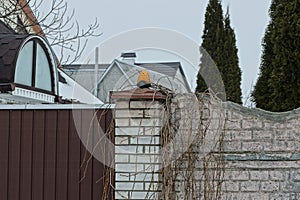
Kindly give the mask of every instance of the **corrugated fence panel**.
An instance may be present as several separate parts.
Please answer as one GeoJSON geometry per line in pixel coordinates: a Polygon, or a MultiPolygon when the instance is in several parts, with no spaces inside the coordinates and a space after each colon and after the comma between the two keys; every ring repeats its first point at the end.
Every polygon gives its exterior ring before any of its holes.
{"type": "MultiPolygon", "coordinates": [[[[105,121],[107,116],[105,117],[101,117],[104,116],[105,116],[105,112],[97,112],[95,117],[94,120],[98,123],[93,123],[97,125],[95,126],[94,127],[94,133],[93,141],[94,153],[99,155],[103,155],[103,151],[101,151],[101,147],[103,147],[103,143],[100,141],[103,141],[104,131],[106,130],[105,121]]],[[[105,181],[103,179],[103,174],[105,171],[102,165],[94,158],[93,160],[93,164],[94,168],[93,169],[93,173],[95,178],[94,181],[98,182],[96,183],[98,184],[94,185],[93,192],[93,199],[97,198],[99,195],[99,191],[101,195],[104,191],[103,190],[105,186],[100,188],[99,189],[99,184],[101,184],[101,181],[105,181]],[[103,170],[98,170],[96,169],[100,168],[103,170]]]]}
{"type": "Polygon", "coordinates": [[[30,111],[26,112],[22,112],[21,127],[21,148],[20,155],[21,153],[20,162],[21,160],[20,167],[20,193],[22,200],[31,200],[32,175],[32,148],[33,142],[32,138],[33,128],[33,111],[30,111]]]}
{"type": "Polygon", "coordinates": [[[49,110],[51,111],[46,111],[45,120],[45,137],[44,168],[44,192],[43,199],[46,200],[54,200],[55,198],[56,190],[55,192],[56,186],[55,188],[56,178],[56,172],[57,170],[56,165],[57,139],[57,111],[55,110],[49,110]]]}
{"type": "Polygon", "coordinates": [[[9,145],[9,159],[8,157],[9,162],[8,169],[9,169],[8,178],[8,200],[13,200],[20,199],[20,158],[21,160],[20,154],[21,140],[20,142],[21,136],[21,111],[12,111],[10,114],[10,118],[9,145]]]}
{"type": "Polygon", "coordinates": [[[33,189],[32,196],[32,200],[38,200],[43,199],[44,189],[44,169],[45,163],[44,165],[45,147],[45,114],[46,112],[42,110],[36,110],[35,112],[34,110],[33,123],[33,138],[32,159],[32,191],[33,189]]]}
{"type": "Polygon", "coordinates": [[[68,181],[68,158],[69,142],[68,138],[69,132],[69,113],[65,111],[58,111],[57,124],[57,147],[56,145],[57,150],[56,154],[57,158],[57,162],[56,166],[57,170],[56,175],[56,200],[63,200],[67,199],[68,189],[68,185],[67,187],[68,181]]]}
{"type": "Polygon", "coordinates": [[[80,189],[79,185],[80,175],[80,150],[81,144],[80,139],[77,134],[76,128],[80,130],[81,130],[81,126],[80,122],[76,127],[74,121],[81,121],[81,111],[75,110],[74,111],[69,113],[70,121],[70,127],[69,132],[70,130],[69,139],[69,157],[68,162],[69,166],[68,175],[68,199],[73,200],[79,200],[80,198],[80,189]],[[74,120],[72,119],[75,118],[74,120]]]}
{"type": "Polygon", "coordinates": [[[0,111],[0,130],[1,128],[0,135],[0,193],[3,199],[7,199],[8,197],[7,190],[8,192],[8,171],[9,151],[8,153],[9,145],[9,138],[10,112],[8,111],[0,111]]]}
{"type": "Polygon", "coordinates": [[[109,192],[104,192],[103,188],[110,186],[107,181],[111,181],[108,176],[114,172],[105,172],[106,167],[91,155],[84,145],[88,145],[90,150],[94,153],[103,153],[103,144],[98,142],[108,129],[112,119],[112,115],[111,110],[96,110],[87,109],[85,110],[0,110],[0,189],[1,199],[16,200],[20,199],[29,200],[90,200],[113,199],[113,188],[108,188],[109,192]],[[97,150],[101,146],[101,151],[97,150]]]}
{"type": "Polygon", "coordinates": [[[93,117],[94,111],[89,110],[82,113],[82,121],[81,132],[80,136],[83,142],[81,146],[81,175],[80,173],[81,179],[81,186],[80,188],[81,200],[88,199],[92,199],[92,195],[93,187],[91,187],[91,182],[93,182],[92,169],[93,165],[92,164],[91,154],[86,150],[85,145],[89,148],[87,149],[92,149],[92,143],[93,127],[93,117]]]}

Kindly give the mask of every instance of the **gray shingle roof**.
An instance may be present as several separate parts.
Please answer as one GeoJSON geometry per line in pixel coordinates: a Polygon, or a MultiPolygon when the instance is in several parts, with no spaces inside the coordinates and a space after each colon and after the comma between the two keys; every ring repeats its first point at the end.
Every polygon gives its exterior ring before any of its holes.
{"type": "MultiPolygon", "coordinates": [[[[71,65],[63,65],[62,69],[63,69],[64,72],[74,80],[77,82],[86,89],[90,91],[94,88],[94,76],[95,70],[94,72],[95,65],[93,64],[82,64],[84,65],[78,64],[75,64],[71,65]]],[[[99,64],[98,69],[98,80],[101,78],[104,72],[110,65],[111,64],[99,64]]]]}
{"type": "MultiPolygon", "coordinates": [[[[73,64],[71,65],[63,65],[62,67],[64,71],[79,70],[85,70],[94,69],[95,65],[93,64],[73,64]]],[[[109,64],[99,64],[98,67],[100,69],[104,69],[104,70],[108,68],[111,65],[109,64]]]]}
{"type": "MultiPolygon", "coordinates": [[[[176,74],[179,69],[180,65],[180,62],[167,62],[163,63],[135,63],[134,65],[140,66],[140,67],[154,71],[171,77],[175,77],[176,74]]],[[[93,70],[95,66],[94,64],[75,64],[71,65],[65,65],[63,66],[63,70],[67,72],[69,74],[68,72],[72,72],[70,71],[76,72],[88,70],[93,70]]],[[[103,69],[103,70],[107,69],[110,65],[111,64],[99,64],[99,70],[103,69]]]]}
{"type": "Polygon", "coordinates": [[[135,63],[135,65],[160,73],[174,78],[180,66],[180,62],[167,62],[165,63],[135,63]]]}
{"type": "Polygon", "coordinates": [[[28,35],[8,34],[1,34],[0,32],[0,82],[3,83],[9,83],[13,82],[14,76],[14,72],[15,64],[19,50],[20,45],[21,45],[24,40],[28,35]]]}
{"type": "Polygon", "coordinates": [[[9,83],[13,82],[14,76],[14,66],[17,58],[16,57],[18,53],[20,45],[28,35],[21,35],[17,34],[9,27],[3,22],[0,19],[0,83],[9,83]]]}
{"type": "Polygon", "coordinates": [[[9,27],[3,22],[0,20],[0,33],[3,34],[12,34],[16,33],[14,30],[9,27]]]}
{"type": "MultiPolygon", "coordinates": [[[[116,89],[119,85],[115,86],[124,80],[119,79],[121,75],[122,78],[129,76],[128,80],[130,85],[135,85],[135,76],[130,73],[138,73],[138,69],[145,69],[151,71],[153,77],[159,78],[159,83],[163,83],[168,82],[168,84],[173,83],[173,87],[179,87],[176,89],[180,90],[180,88],[184,87],[186,91],[190,91],[190,87],[188,83],[180,62],[169,62],[147,63],[146,62],[130,63],[126,61],[116,59],[110,64],[99,64],[98,79],[99,91],[104,90],[97,95],[102,101],[106,101],[105,91],[111,91],[116,89]],[[121,68],[120,73],[124,72],[125,77],[120,74],[118,75],[116,71],[110,73],[117,64],[121,68]],[[169,77],[171,80],[166,81],[169,77]],[[110,72],[109,78],[107,76],[110,72]]],[[[82,86],[91,91],[93,91],[94,85],[94,64],[77,64],[75,65],[71,65],[63,66],[63,70],[70,76],[82,85],[82,86]]]]}

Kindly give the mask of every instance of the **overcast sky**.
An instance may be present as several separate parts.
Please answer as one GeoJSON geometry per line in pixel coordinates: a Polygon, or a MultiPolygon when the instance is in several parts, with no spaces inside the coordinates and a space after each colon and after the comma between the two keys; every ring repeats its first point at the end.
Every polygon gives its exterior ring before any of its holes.
{"type": "MultiPolygon", "coordinates": [[[[180,0],[89,0],[81,1],[67,0],[69,7],[75,9],[75,16],[82,27],[90,23],[97,17],[101,27],[102,35],[90,41],[82,60],[83,61],[94,48],[113,36],[119,35],[125,32],[150,27],[154,27],[171,31],[181,34],[195,43],[200,47],[203,28],[204,16],[208,0],[188,0],[184,1],[180,0]]],[[[222,0],[224,13],[228,4],[230,8],[231,22],[236,34],[241,70],[242,68],[242,84],[243,96],[248,95],[252,84],[254,84],[258,75],[261,55],[262,51],[261,42],[264,35],[265,29],[269,21],[268,10],[272,0],[222,0]]],[[[101,52],[100,61],[107,63],[111,61],[112,57],[101,52]]],[[[159,38],[153,38],[149,37],[150,43],[152,39],[159,40],[159,38]]],[[[116,56],[121,52],[115,52],[116,56]]],[[[130,43],[136,42],[131,39],[130,43]]]]}

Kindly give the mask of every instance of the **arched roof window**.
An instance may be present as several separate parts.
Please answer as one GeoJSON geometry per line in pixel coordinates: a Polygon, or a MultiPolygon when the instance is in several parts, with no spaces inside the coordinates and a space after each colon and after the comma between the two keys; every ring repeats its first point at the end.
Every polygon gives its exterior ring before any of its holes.
{"type": "Polygon", "coordinates": [[[30,89],[40,90],[41,92],[45,92],[53,94],[55,93],[55,79],[53,71],[54,67],[53,68],[53,63],[51,59],[51,53],[44,43],[40,39],[35,38],[30,40],[26,42],[20,50],[16,63],[15,72],[15,76],[14,81],[16,84],[24,87],[30,89]]]}

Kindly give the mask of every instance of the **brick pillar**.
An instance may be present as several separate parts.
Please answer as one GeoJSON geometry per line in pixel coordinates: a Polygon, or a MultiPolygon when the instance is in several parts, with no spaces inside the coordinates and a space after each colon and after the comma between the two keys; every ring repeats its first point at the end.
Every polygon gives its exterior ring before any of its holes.
{"type": "Polygon", "coordinates": [[[160,179],[161,160],[159,151],[161,146],[161,131],[163,123],[164,111],[164,105],[166,96],[160,93],[147,88],[142,89],[138,88],[132,90],[112,93],[111,97],[112,102],[116,104],[115,113],[115,199],[157,199],[158,195],[161,190],[160,179]]]}

